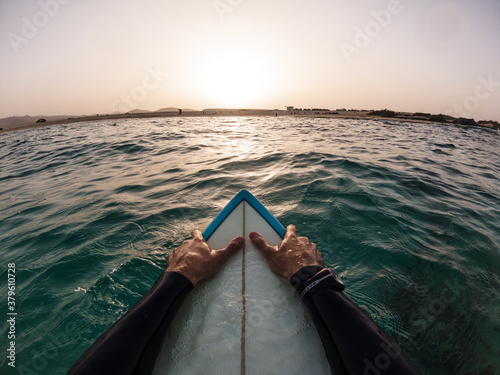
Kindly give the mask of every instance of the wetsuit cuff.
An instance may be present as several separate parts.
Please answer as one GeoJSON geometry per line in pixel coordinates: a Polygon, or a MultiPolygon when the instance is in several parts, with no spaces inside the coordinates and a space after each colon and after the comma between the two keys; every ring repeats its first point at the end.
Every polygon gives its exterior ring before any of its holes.
{"type": "Polygon", "coordinates": [[[290,279],[291,284],[295,287],[304,302],[313,294],[319,290],[329,288],[336,291],[340,291],[344,290],[345,286],[330,269],[319,266],[308,266],[301,269],[293,275],[290,279]]]}
{"type": "Polygon", "coordinates": [[[307,266],[302,268],[294,274],[292,276],[290,279],[290,282],[295,289],[300,293],[301,293],[303,289],[307,286],[308,281],[325,268],[321,266],[307,266]]]}

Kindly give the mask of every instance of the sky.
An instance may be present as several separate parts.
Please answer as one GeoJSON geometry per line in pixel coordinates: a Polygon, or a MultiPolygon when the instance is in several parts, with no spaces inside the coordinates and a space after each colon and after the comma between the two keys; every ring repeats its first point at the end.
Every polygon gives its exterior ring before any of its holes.
{"type": "Polygon", "coordinates": [[[289,106],[305,108],[390,109],[398,111],[442,113],[479,120],[500,120],[500,1],[496,0],[306,0],[0,0],[0,118],[15,115],[71,115],[124,112],[135,109],[154,110],[166,107],[202,109],[214,107],[280,109],[289,106]]]}

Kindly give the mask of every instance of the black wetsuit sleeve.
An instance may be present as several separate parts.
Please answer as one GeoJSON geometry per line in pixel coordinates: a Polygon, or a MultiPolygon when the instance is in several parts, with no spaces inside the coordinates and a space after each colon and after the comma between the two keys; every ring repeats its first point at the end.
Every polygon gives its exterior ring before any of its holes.
{"type": "Polygon", "coordinates": [[[181,274],[173,272],[164,272],[151,289],[136,305],[116,322],[103,334],[96,341],[80,358],[69,371],[67,375],[105,375],[150,374],[153,369],[166,332],[170,324],[186,296],[193,288],[193,284],[181,274]]]}
{"type": "Polygon", "coordinates": [[[397,345],[392,341],[382,329],[358,306],[336,287],[331,278],[324,281],[325,285],[320,282],[316,285],[311,285],[314,281],[318,281],[318,277],[300,281],[296,278],[290,280],[299,292],[306,292],[302,299],[310,313],[321,339],[333,374],[393,375],[421,374],[397,345]],[[305,290],[309,286],[313,286],[310,290],[305,290]]]}

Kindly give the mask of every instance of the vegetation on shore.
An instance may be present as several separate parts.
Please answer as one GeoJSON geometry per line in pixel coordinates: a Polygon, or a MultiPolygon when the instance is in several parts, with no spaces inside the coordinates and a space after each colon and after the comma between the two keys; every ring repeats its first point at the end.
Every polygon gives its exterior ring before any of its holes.
{"type": "Polygon", "coordinates": [[[417,120],[448,124],[466,125],[487,127],[495,129],[500,129],[500,124],[496,121],[491,120],[489,121],[480,121],[476,122],[473,118],[455,117],[442,114],[434,114],[417,112],[412,114],[406,113],[400,113],[386,109],[381,110],[370,111],[367,116],[373,116],[406,120],[417,120]]]}

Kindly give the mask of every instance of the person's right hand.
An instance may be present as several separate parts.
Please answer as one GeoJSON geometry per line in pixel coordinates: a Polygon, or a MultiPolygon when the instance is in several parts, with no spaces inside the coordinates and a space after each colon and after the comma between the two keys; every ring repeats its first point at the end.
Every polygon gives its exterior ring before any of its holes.
{"type": "Polygon", "coordinates": [[[172,253],[167,256],[167,267],[166,271],[170,271],[179,273],[183,275],[187,278],[195,285],[200,281],[214,276],[229,258],[244,246],[245,238],[241,236],[234,238],[224,249],[218,250],[214,250],[207,244],[200,231],[194,230],[192,233],[192,239],[184,241],[181,246],[175,249],[172,253]]]}
{"type": "Polygon", "coordinates": [[[317,248],[315,244],[310,242],[307,237],[297,237],[297,231],[295,225],[289,225],[284,238],[278,246],[270,246],[262,236],[255,232],[250,233],[249,237],[256,248],[261,251],[275,273],[288,279],[305,266],[324,266],[321,252],[317,248]]]}

